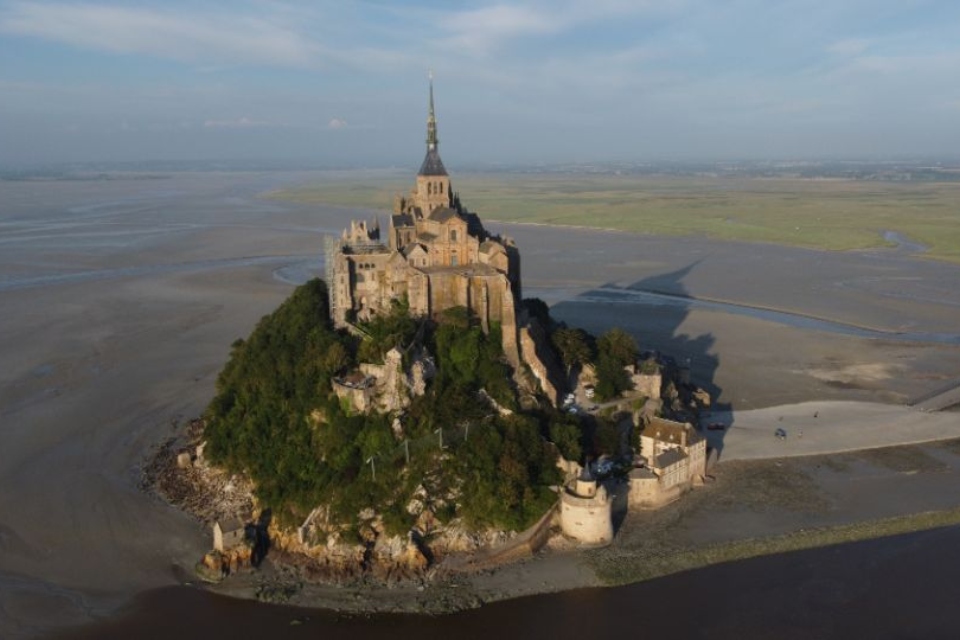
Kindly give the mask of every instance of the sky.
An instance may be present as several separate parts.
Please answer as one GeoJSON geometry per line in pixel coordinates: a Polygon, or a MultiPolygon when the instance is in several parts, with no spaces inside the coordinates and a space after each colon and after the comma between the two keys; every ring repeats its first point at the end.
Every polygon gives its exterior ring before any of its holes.
{"type": "Polygon", "coordinates": [[[953,0],[523,0],[510,1],[376,0],[84,1],[0,0],[0,164],[169,160],[261,160],[329,166],[418,166],[424,150],[428,71],[433,70],[441,154],[448,167],[612,161],[947,157],[960,155],[960,2],[953,0]]]}

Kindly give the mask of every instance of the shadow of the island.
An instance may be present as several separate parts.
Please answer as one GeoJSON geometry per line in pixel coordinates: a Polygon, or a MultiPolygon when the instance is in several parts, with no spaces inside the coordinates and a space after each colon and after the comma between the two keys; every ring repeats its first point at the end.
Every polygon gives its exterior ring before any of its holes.
{"type": "Polygon", "coordinates": [[[733,424],[733,405],[726,400],[720,401],[722,390],[715,381],[721,358],[713,350],[716,338],[710,333],[692,336],[682,331],[682,327],[689,313],[691,297],[683,282],[684,278],[700,264],[698,260],[679,270],[653,275],[625,286],[614,283],[607,283],[552,306],[550,312],[555,319],[599,335],[614,327],[620,327],[634,336],[641,351],[656,352],[674,360],[681,367],[690,367],[690,383],[706,391],[711,399],[711,408],[701,413],[696,427],[707,440],[708,452],[708,470],[722,455],[725,434],[733,424]]]}

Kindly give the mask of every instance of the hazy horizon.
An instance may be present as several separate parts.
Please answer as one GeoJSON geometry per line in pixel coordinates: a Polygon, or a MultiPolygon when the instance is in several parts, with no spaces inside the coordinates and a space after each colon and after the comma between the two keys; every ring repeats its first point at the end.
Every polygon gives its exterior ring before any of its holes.
{"type": "Polygon", "coordinates": [[[399,6],[373,0],[346,4],[329,2],[64,2],[0,0],[0,89],[0,166],[83,162],[258,162],[330,167],[409,167],[417,164],[424,144],[428,69],[434,69],[441,153],[450,167],[612,162],[715,161],[727,159],[870,159],[956,157],[960,142],[960,86],[951,81],[960,67],[960,5],[945,1],[868,0],[715,3],[704,0],[633,2],[624,0],[496,2],[477,0],[455,7],[432,0],[420,0],[399,6]]]}

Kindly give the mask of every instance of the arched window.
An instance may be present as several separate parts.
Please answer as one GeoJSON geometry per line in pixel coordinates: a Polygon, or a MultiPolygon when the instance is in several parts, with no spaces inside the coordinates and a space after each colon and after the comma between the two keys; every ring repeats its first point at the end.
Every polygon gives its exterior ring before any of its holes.
{"type": "Polygon", "coordinates": [[[444,186],[442,182],[440,183],[439,184],[439,193],[442,194],[444,193],[444,186]]]}
{"type": "Polygon", "coordinates": [[[432,195],[433,191],[433,183],[429,182],[427,184],[427,189],[428,195],[432,195]]]}

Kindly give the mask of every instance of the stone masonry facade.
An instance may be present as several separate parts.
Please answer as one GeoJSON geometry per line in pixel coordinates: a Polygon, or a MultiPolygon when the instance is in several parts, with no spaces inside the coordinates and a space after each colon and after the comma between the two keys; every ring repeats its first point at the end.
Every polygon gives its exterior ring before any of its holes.
{"type": "Polygon", "coordinates": [[[477,215],[468,211],[461,205],[438,153],[432,87],[431,83],[426,155],[416,178],[416,184],[409,194],[397,198],[385,234],[378,222],[353,221],[327,256],[332,319],[340,327],[390,312],[396,303],[405,302],[413,316],[437,318],[444,310],[460,306],[469,309],[487,332],[492,323],[499,323],[502,329],[504,353],[513,367],[519,366],[517,311],[520,300],[520,254],[511,239],[487,233],[477,215]]]}

